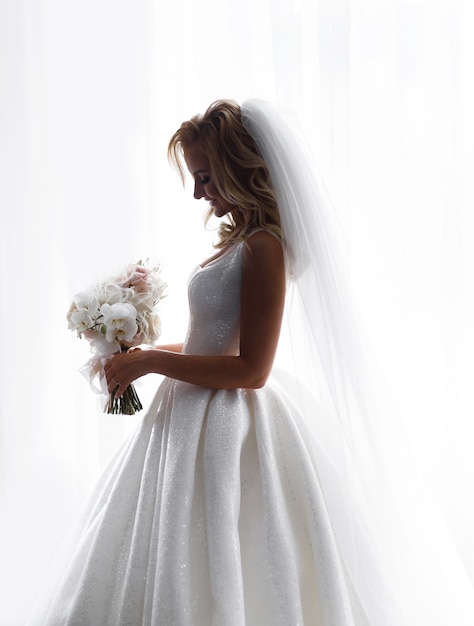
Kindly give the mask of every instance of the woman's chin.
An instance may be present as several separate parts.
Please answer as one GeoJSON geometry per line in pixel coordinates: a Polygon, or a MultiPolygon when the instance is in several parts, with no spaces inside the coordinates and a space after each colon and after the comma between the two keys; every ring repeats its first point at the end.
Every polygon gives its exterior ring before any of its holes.
{"type": "Polygon", "coordinates": [[[218,205],[214,205],[212,206],[213,212],[215,217],[220,218],[224,216],[228,211],[223,209],[223,208],[218,205]]]}
{"type": "Polygon", "coordinates": [[[223,217],[227,214],[232,211],[233,207],[229,206],[230,207],[224,207],[221,205],[213,202],[211,206],[215,217],[219,218],[223,217]]]}

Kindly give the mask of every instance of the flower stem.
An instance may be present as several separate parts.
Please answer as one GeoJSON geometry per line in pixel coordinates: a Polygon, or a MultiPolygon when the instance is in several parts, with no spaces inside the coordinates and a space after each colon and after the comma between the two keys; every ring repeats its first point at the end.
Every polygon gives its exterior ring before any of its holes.
{"type": "Polygon", "coordinates": [[[136,392],[134,385],[130,384],[125,390],[123,394],[119,397],[115,397],[115,392],[112,392],[104,408],[104,412],[110,414],[116,414],[133,415],[142,409],[143,407],[136,392]]]}

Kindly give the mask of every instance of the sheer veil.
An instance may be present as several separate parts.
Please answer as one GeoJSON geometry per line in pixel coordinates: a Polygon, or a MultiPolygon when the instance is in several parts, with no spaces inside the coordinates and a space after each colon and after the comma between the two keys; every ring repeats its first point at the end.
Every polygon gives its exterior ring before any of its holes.
{"type": "Polygon", "coordinates": [[[412,463],[410,447],[395,403],[371,353],[368,337],[359,318],[348,278],[349,272],[342,246],[344,240],[309,149],[297,127],[267,102],[251,100],[242,104],[242,120],[268,165],[280,208],[289,286],[286,314],[294,366],[294,377],[285,376],[284,385],[292,387],[291,396],[296,399],[310,433],[315,461],[337,541],[355,596],[371,626],[446,626],[451,625],[466,626],[474,624],[474,592],[435,503],[424,494],[412,463]]]}

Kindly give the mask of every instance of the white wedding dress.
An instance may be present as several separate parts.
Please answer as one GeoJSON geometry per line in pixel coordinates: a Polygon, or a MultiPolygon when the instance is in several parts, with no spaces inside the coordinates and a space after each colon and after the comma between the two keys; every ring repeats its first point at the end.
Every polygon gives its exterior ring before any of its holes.
{"type": "MultiPolygon", "coordinates": [[[[213,390],[166,378],[139,427],[109,464],[91,500],[77,546],[59,586],[45,613],[31,623],[60,626],[244,626],[351,626],[366,623],[356,609],[336,545],[315,468],[314,453],[302,420],[286,395],[271,382],[259,390],[213,390]]],[[[198,354],[237,354],[239,344],[240,296],[243,243],[237,245],[218,259],[194,270],[189,282],[190,324],[183,351],[198,354]]]]}

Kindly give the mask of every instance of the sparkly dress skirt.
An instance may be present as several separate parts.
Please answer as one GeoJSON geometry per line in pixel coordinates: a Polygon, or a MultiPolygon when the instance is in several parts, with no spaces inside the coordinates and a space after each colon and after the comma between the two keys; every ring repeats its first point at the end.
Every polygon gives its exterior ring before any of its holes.
{"type": "MultiPolygon", "coordinates": [[[[29,623],[52,626],[297,626],[352,626],[360,623],[354,615],[348,585],[338,553],[315,468],[314,453],[302,420],[288,397],[270,383],[260,390],[213,390],[165,378],[144,420],[111,461],[91,497],[75,547],[61,580],[46,609],[29,623]]],[[[239,338],[242,243],[217,260],[194,271],[189,282],[190,322],[184,351],[196,354],[236,354],[239,338]]]]}

